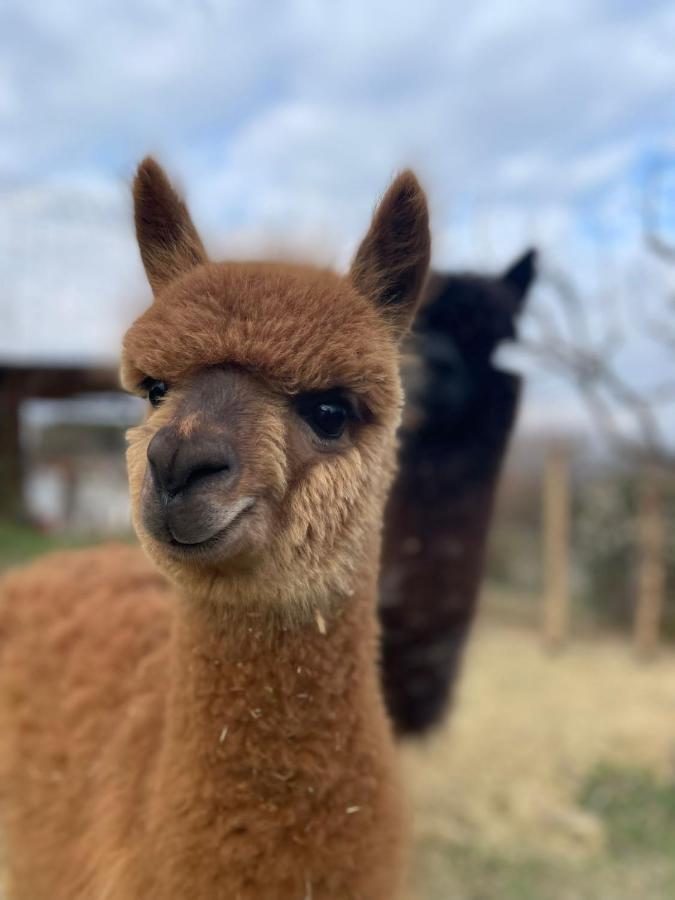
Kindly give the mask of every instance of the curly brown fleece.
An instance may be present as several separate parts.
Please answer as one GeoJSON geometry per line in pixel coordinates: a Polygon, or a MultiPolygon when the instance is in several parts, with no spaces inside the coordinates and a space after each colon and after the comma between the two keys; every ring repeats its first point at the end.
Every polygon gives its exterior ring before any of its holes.
{"type": "Polygon", "coordinates": [[[133,391],[147,376],[172,382],[175,394],[130,433],[129,468],[134,524],[159,573],[139,548],[118,546],[54,555],[6,578],[0,609],[0,770],[11,896],[15,900],[213,900],[392,900],[399,896],[404,872],[406,830],[391,728],[385,714],[377,672],[376,588],[382,509],[394,466],[394,435],[399,413],[398,342],[412,315],[429,259],[429,235],[424,195],[410,172],[398,177],[381,204],[348,278],[300,267],[210,263],[185,206],[153,160],[144,161],[135,182],[136,222],[141,254],[156,300],[124,340],[123,379],[133,391]],[[254,565],[184,563],[147,531],[142,514],[149,444],[160,428],[177,428],[185,441],[196,435],[195,417],[180,419],[181,400],[196,390],[196,372],[213,365],[242,370],[259,399],[278,398],[248,424],[247,446],[256,447],[245,477],[258,483],[268,529],[254,565]],[[296,393],[339,386],[354,393],[370,412],[337,450],[316,452],[284,399],[296,393]]]}

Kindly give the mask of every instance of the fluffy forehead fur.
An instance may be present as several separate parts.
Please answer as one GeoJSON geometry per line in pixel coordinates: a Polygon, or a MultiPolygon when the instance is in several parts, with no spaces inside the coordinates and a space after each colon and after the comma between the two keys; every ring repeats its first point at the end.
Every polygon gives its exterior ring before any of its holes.
{"type": "Polygon", "coordinates": [[[284,264],[236,263],[205,263],[179,277],[157,296],[152,306],[135,322],[124,339],[122,379],[126,389],[134,391],[146,375],[173,383],[199,368],[220,364],[236,364],[266,379],[288,394],[339,386],[364,396],[376,416],[393,416],[400,404],[397,370],[397,346],[391,328],[368,299],[356,291],[348,279],[331,272],[284,264]]]}

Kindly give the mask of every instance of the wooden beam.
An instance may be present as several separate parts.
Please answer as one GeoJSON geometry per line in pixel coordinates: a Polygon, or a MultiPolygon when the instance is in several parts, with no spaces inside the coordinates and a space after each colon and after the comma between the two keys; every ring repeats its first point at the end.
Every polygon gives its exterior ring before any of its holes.
{"type": "Polygon", "coordinates": [[[569,630],[570,600],[569,571],[570,567],[569,550],[569,451],[561,444],[550,448],[546,457],[544,489],[544,579],[545,585],[543,630],[545,645],[552,650],[560,649],[567,639],[569,630]]]}
{"type": "Polygon", "coordinates": [[[657,467],[647,466],[643,474],[640,495],[640,503],[638,525],[638,541],[639,551],[637,599],[634,629],[635,650],[640,658],[648,659],[657,653],[660,636],[660,628],[665,596],[665,528],[661,496],[662,481],[657,467]]]}
{"type": "Polygon", "coordinates": [[[11,519],[15,519],[21,516],[23,512],[22,468],[20,440],[20,394],[10,379],[3,379],[0,375],[0,517],[11,519]]]}
{"type": "Polygon", "coordinates": [[[63,399],[85,393],[120,392],[117,370],[108,367],[48,366],[17,365],[0,365],[0,518],[16,519],[25,517],[23,482],[24,469],[20,435],[20,413],[22,402],[31,399],[63,399]]]}

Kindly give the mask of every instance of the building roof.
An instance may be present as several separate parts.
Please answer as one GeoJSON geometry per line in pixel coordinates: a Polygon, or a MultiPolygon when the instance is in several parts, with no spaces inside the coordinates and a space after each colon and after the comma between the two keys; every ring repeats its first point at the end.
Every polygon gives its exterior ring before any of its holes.
{"type": "Polygon", "coordinates": [[[0,364],[47,366],[70,365],[80,367],[115,366],[123,330],[143,304],[147,294],[134,242],[126,185],[120,183],[118,191],[106,186],[78,185],[25,185],[0,192],[0,364]]]}

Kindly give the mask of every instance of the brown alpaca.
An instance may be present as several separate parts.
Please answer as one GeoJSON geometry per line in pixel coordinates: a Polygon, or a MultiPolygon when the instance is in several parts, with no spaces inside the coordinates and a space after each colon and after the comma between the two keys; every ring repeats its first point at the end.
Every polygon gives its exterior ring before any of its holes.
{"type": "Polygon", "coordinates": [[[384,197],[347,278],[309,268],[272,264],[210,263],[188,213],[156,162],[143,162],[134,184],[137,236],[155,301],[125,335],[122,368],[124,386],[149,396],[148,420],[129,433],[128,466],[135,528],[159,575],[138,549],[120,546],[54,555],[6,578],[2,600],[2,791],[12,898],[27,900],[126,900],[130,898],[254,900],[391,900],[399,896],[404,869],[405,828],[392,735],[378,684],[376,601],[381,519],[395,463],[394,436],[399,416],[398,342],[408,326],[428,266],[429,236],[425,198],[412,173],[401,174],[384,197]]]}

